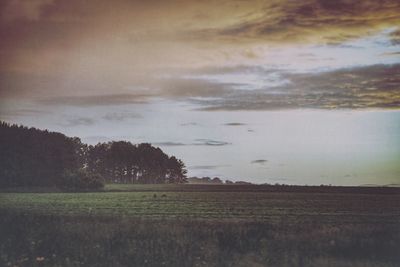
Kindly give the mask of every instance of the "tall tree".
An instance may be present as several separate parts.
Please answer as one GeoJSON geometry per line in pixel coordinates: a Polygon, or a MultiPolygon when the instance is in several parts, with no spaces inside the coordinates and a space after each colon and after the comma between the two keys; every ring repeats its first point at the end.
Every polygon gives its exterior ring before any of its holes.
{"type": "Polygon", "coordinates": [[[94,146],[89,146],[83,143],[78,137],[70,138],[60,133],[46,131],[0,122],[0,186],[51,186],[56,184],[58,179],[66,172],[77,173],[81,169],[88,173],[101,175],[107,182],[128,183],[186,183],[186,171],[184,163],[175,157],[170,157],[159,148],[147,143],[135,145],[129,142],[123,141],[100,143],[94,146]]]}

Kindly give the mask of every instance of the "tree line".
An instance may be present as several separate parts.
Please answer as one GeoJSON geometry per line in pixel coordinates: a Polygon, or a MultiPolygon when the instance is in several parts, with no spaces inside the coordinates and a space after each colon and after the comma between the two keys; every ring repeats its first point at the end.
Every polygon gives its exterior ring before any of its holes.
{"type": "Polygon", "coordinates": [[[126,141],[116,141],[94,145],[83,144],[78,137],[68,137],[60,133],[12,124],[0,121],[0,187],[19,186],[53,186],[70,184],[77,187],[82,186],[94,185],[98,186],[98,180],[102,178],[105,182],[122,183],[186,183],[186,171],[184,163],[175,157],[166,155],[161,149],[146,143],[136,145],[126,141]]]}

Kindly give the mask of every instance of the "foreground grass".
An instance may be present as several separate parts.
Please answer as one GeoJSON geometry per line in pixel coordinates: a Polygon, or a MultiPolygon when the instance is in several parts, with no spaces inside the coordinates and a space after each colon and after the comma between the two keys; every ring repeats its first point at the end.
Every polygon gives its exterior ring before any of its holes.
{"type": "Polygon", "coordinates": [[[289,266],[397,266],[400,261],[400,194],[366,194],[314,193],[231,192],[225,187],[222,191],[210,192],[171,191],[156,187],[156,191],[148,191],[152,186],[147,186],[146,190],[129,192],[65,193],[0,193],[0,266],[289,266]]]}

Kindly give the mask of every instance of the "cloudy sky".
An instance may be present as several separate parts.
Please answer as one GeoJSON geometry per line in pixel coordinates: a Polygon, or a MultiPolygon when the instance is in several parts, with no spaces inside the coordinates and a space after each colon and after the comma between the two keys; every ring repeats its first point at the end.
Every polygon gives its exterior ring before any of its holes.
{"type": "Polygon", "coordinates": [[[211,176],[264,183],[359,185],[400,183],[400,2],[396,0],[331,0],[209,1],[190,1],[26,0],[1,0],[0,8],[0,120],[59,131],[92,144],[113,140],[128,140],[134,142],[150,142],[183,159],[191,175],[211,176]]]}

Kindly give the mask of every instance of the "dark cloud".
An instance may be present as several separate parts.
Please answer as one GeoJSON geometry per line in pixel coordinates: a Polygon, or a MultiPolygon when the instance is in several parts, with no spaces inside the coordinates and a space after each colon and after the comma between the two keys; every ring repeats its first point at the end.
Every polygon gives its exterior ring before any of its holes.
{"type": "MultiPolygon", "coordinates": [[[[201,105],[206,110],[217,110],[309,108],[399,108],[398,93],[390,88],[398,87],[398,69],[390,71],[390,67],[382,66],[383,72],[372,68],[368,74],[356,73],[360,78],[352,78],[340,72],[309,74],[289,74],[277,69],[267,69],[257,66],[227,66],[219,56],[225,53],[229,59],[230,52],[253,59],[257,57],[259,42],[270,43],[292,43],[303,42],[332,45],[342,48],[349,46],[344,41],[372,34],[384,29],[397,29],[387,33],[393,44],[400,44],[400,2],[396,0],[355,0],[351,1],[343,0],[266,1],[261,4],[255,1],[225,2],[213,6],[207,1],[188,1],[184,4],[178,1],[128,1],[115,1],[43,0],[22,1],[6,0],[0,2],[0,97],[31,98],[41,97],[39,104],[84,107],[146,103],[153,97],[192,101],[201,105]],[[277,76],[292,81],[288,85],[254,91],[244,90],[246,83],[218,82],[214,79],[199,76],[228,74],[250,74],[261,77],[277,76]],[[180,68],[177,75],[162,75],[180,68]],[[185,58],[181,61],[174,61],[178,58],[185,58]],[[193,66],[207,66],[199,69],[193,66]],[[131,41],[131,35],[137,36],[131,41]]],[[[317,57],[312,53],[298,55],[305,60],[332,60],[328,57],[317,57]]],[[[105,120],[122,120],[130,116],[111,114],[104,116],[105,120]]],[[[360,70],[344,70],[349,76],[360,70]]],[[[396,51],[390,56],[398,56],[396,51]]]]}
{"type": "Polygon", "coordinates": [[[232,122],[230,123],[226,123],[222,125],[229,126],[244,126],[248,124],[237,122],[232,122]]]}
{"type": "Polygon", "coordinates": [[[400,92],[398,89],[400,86],[400,64],[393,65],[375,65],[371,66],[336,70],[336,71],[313,73],[288,73],[282,74],[284,79],[290,81],[287,85],[272,88],[255,90],[234,90],[223,98],[215,99],[197,99],[192,101],[203,106],[202,110],[264,110],[309,108],[324,109],[337,109],[390,108],[400,108],[400,92]]]}
{"type": "Polygon", "coordinates": [[[116,105],[139,104],[143,104],[147,102],[149,95],[131,94],[110,94],[108,95],[96,95],[74,96],[66,96],[50,97],[38,100],[41,104],[50,105],[60,105],[82,107],[99,106],[116,105]]]}
{"type": "Polygon", "coordinates": [[[239,22],[228,27],[217,29],[203,29],[197,34],[203,38],[213,36],[225,40],[233,39],[238,40],[254,39],[263,40],[269,42],[303,42],[314,41],[327,43],[338,44],[350,39],[354,39],[380,29],[388,25],[395,25],[400,22],[400,2],[396,0],[387,0],[381,1],[365,0],[341,1],[319,0],[293,1],[288,0],[277,3],[267,1],[263,10],[264,15],[257,18],[239,22]]]}
{"type": "Polygon", "coordinates": [[[208,139],[197,139],[193,141],[195,142],[190,143],[174,142],[169,141],[165,142],[155,142],[152,144],[159,146],[220,146],[231,145],[231,143],[223,141],[220,141],[208,139]]]}
{"type": "Polygon", "coordinates": [[[255,160],[251,161],[251,164],[262,164],[263,165],[267,163],[268,161],[269,160],[261,159],[257,159],[259,160],[255,160]]]}
{"type": "Polygon", "coordinates": [[[390,33],[391,43],[394,45],[400,45],[400,28],[398,28],[398,29],[390,33]]]}
{"type": "Polygon", "coordinates": [[[189,145],[184,143],[178,142],[155,142],[157,143],[153,143],[153,145],[160,146],[184,146],[189,145]]]}
{"type": "Polygon", "coordinates": [[[223,146],[230,145],[233,144],[228,142],[222,141],[220,141],[208,139],[197,139],[196,138],[195,143],[191,144],[193,145],[197,145],[212,146],[223,146]]]}

